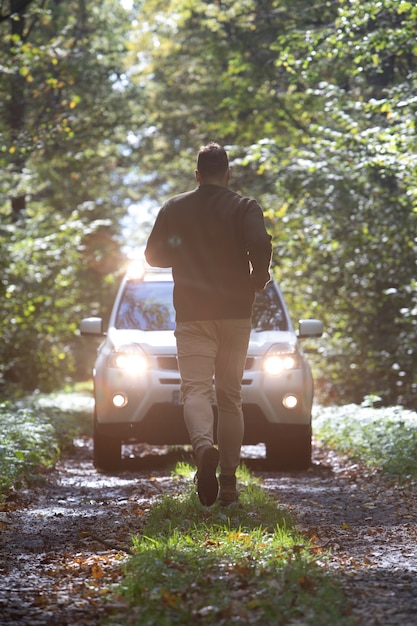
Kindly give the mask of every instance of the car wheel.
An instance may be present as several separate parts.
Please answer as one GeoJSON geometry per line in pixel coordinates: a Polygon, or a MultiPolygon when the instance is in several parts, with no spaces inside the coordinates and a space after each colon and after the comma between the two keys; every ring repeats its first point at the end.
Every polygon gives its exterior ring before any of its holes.
{"type": "Polygon", "coordinates": [[[311,464],[311,425],[272,425],[266,442],[265,440],[266,452],[266,456],[268,468],[275,470],[306,470],[311,464]]]}
{"type": "Polygon", "coordinates": [[[95,467],[104,470],[115,470],[120,468],[121,464],[121,440],[116,437],[101,433],[98,427],[96,418],[94,419],[93,448],[93,461],[95,467]]]}

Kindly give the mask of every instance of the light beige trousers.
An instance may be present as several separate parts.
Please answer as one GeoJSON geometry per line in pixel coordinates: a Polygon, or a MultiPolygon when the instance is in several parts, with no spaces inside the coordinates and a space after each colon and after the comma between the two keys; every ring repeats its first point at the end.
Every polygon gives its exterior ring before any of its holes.
{"type": "Polygon", "coordinates": [[[244,431],[242,407],[241,385],[247,353],[251,327],[251,319],[228,319],[218,320],[187,322],[178,322],[175,331],[177,345],[179,368],[181,376],[181,388],[184,404],[184,418],[195,454],[201,448],[208,445],[212,446],[214,441],[213,430],[214,422],[213,403],[217,403],[218,415],[217,440],[219,449],[221,473],[225,475],[234,474],[240,462],[240,454],[244,431]]]}

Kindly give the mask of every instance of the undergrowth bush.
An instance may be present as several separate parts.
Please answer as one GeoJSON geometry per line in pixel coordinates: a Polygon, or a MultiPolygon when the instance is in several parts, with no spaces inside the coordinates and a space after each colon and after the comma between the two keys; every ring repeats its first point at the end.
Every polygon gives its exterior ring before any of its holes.
{"type": "Polygon", "coordinates": [[[29,409],[17,409],[8,403],[1,403],[0,408],[0,492],[2,493],[13,484],[18,483],[21,477],[37,466],[47,467],[53,464],[58,457],[59,451],[58,443],[53,426],[44,419],[39,417],[29,409]]]}
{"type": "Polygon", "coordinates": [[[417,479],[417,413],[410,411],[398,406],[382,408],[374,408],[365,400],[362,405],[348,405],[328,408],[316,407],[314,412],[313,425],[313,431],[317,440],[322,443],[365,464],[381,468],[387,475],[395,479],[417,479]]]}
{"type": "Polygon", "coordinates": [[[62,392],[45,396],[36,394],[25,399],[0,403],[0,502],[11,486],[19,487],[22,480],[33,480],[40,470],[54,466],[62,451],[71,446],[74,437],[92,433],[92,400],[89,392],[75,393],[62,392]]]}

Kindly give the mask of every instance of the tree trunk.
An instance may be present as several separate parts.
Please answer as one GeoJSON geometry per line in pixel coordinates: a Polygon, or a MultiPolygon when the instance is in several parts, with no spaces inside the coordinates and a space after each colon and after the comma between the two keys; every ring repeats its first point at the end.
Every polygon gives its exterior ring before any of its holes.
{"type": "MultiPolygon", "coordinates": [[[[21,144],[21,134],[24,127],[25,119],[25,78],[19,74],[20,63],[15,50],[17,36],[23,42],[24,36],[25,17],[24,14],[26,8],[30,3],[30,1],[20,0],[11,1],[10,25],[12,38],[10,52],[14,60],[15,71],[11,78],[10,85],[10,90],[11,96],[9,108],[9,115],[11,143],[11,147],[14,148],[13,157],[13,171],[18,174],[22,173],[25,162],[24,156],[19,148],[21,144]]],[[[13,219],[17,219],[26,207],[26,196],[21,194],[11,195],[11,201],[12,215],[13,219]]]]}

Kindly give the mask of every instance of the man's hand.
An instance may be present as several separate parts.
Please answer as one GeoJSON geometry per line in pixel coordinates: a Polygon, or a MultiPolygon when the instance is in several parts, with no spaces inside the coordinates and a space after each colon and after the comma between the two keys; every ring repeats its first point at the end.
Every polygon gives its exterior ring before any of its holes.
{"type": "Polygon", "coordinates": [[[255,291],[263,291],[266,286],[270,280],[271,278],[269,272],[265,274],[260,275],[254,272],[252,272],[251,276],[250,276],[253,287],[255,291]]]}

